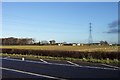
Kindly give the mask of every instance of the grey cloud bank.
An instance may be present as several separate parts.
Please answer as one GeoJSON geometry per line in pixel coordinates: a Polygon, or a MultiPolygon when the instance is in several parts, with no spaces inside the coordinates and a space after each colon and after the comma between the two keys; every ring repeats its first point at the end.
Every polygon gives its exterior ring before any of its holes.
{"type": "Polygon", "coordinates": [[[120,20],[115,20],[117,21],[114,21],[108,24],[108,29],[110,29],[106,32],[104,33],[120,33],[120,28],[119,30],[120,24],[120,20]]]}

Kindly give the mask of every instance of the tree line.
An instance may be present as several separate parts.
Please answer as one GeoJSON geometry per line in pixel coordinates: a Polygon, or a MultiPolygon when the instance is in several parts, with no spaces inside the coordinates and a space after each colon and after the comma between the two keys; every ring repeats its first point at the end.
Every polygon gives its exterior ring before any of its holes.
{"type": "Polygon", "coordinates": [[[31,38],[18,38],[10,37],[8,38],[0,38],[0,43],[3,45],[22,45],[33,44],[34,40],[31,38]]]}
{"type": "Polygon", "coordinates": [[[32,38],[19,38],[9,37],[7,38],[0,38],[0,44],[3,45],[47,45],[51,44],[52,45],[56,44],[56,41],[54,40],[47,41],[45,40],[37,42],[34,42],[36,41],[32,38]]]}

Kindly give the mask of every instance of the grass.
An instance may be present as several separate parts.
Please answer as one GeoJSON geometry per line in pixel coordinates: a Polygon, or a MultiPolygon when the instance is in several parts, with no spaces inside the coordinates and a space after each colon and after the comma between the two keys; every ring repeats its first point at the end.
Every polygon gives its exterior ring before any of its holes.
{"type": "MultiPolygon", "coordinates": [[[[9,45],[11,46],[0,46],[0,48],[16,49],[23,49],[38,50],[52,50],[67,51],[81,51],[94,52],[94,51],[98,52],[96,51],[100,52],[98,51],[103,52],[101,51],[106,52],[118,52],[118,50],[119,46],[100,46],[94,45],[88,46],[84,45],[86,46],[50,46],[52,45],[48,46],[44,46],[28,45],[11,45],[13,46],[9,45]]],[[[80,59],[81,58],[77,58],[63,57],[57,57],[45,56],[31,55],[33,54],[28,55],[14,54],[9,54],[5,53],[7,54],[3,53],[5,54],[0,54],[0,56],[7,56],[19,58],[23,57],[33,59],[38,59],[36,60],[41,59],[47,59],[58,60],[62,60],[77,61],[90,62],[94,63],[98,63],[111,64],[117,65],[120,64],[120,60],[116,59],[110,60],[112,59],[106,58],[108,59],[97,59],[90,57],[88,58],[84,58],[84,57],[80,59]]]]}
{"type": "Polygon", "coordinates": [[[56,46],[58,45],[54,46],[49,45],[51,46],[43,46],[29,45],[11,45],[13,46],[9,45],[11,46],[0,46],[0,48],[4,48],[15,49],[26,49],[39,50],[54,50],[67,51],[90,51],[88,52],[97,51],[111,52],[117,52],[119,47],[120,46],[100,46],[94,45],[88,46],[84,45],[86,46],[56,46]]]}
{"type": "Polygon", "coordinates": [[[9,54],[5,53],[7,54],[3,53],[5,54],[0,53],[0,56],[9,57],[7,56],[14,58],[22,58],[23,57],[29,59],[37,60],[42,59],[55,60],[61,60],[74,61],[81,61],[85,62],[98,63],[109,64],[118,66],[119,63],[120,65],[120,60],[116,59],[112,60],[108,58],[106,59],[95,59],[91,57],[92,58],[85,58],[79,59],[81,58],[76,58],[62,57],[54,57],[46,56],[42,56],[28,55],[14,54],[9,54]]]}

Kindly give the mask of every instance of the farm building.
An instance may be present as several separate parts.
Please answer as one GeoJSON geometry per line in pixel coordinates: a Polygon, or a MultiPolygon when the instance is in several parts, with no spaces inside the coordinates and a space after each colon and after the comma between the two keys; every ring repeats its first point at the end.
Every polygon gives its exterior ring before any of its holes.
{"type": "Polygon", "coordinates": [[[49,40],[50,44],[55,44],[57,42],[54,40],[50,40],[50,42],[49,40]]]}

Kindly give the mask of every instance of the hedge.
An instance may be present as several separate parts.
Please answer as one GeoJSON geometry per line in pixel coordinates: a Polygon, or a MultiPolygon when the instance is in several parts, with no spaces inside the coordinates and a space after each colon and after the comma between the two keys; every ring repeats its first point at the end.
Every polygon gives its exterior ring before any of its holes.
{"type": "Polygon", "coordinates": [[[30,55],[44,56],[59,57],[64,57],[79,58],[89,58],[93,57],[91,58],[102,59],[108,59],[106,58],[113,59],[119,59],[120,61],[120,52],[102,52],[98,51],[94,52],[86,52],[82,51],[84,52],[78,51],[65,51],[51,50],[38,50],[24,49],[9,49],[3,48],[1,49],[3,54],[5,53],[10,54],[15,54],[30,55]]]}

